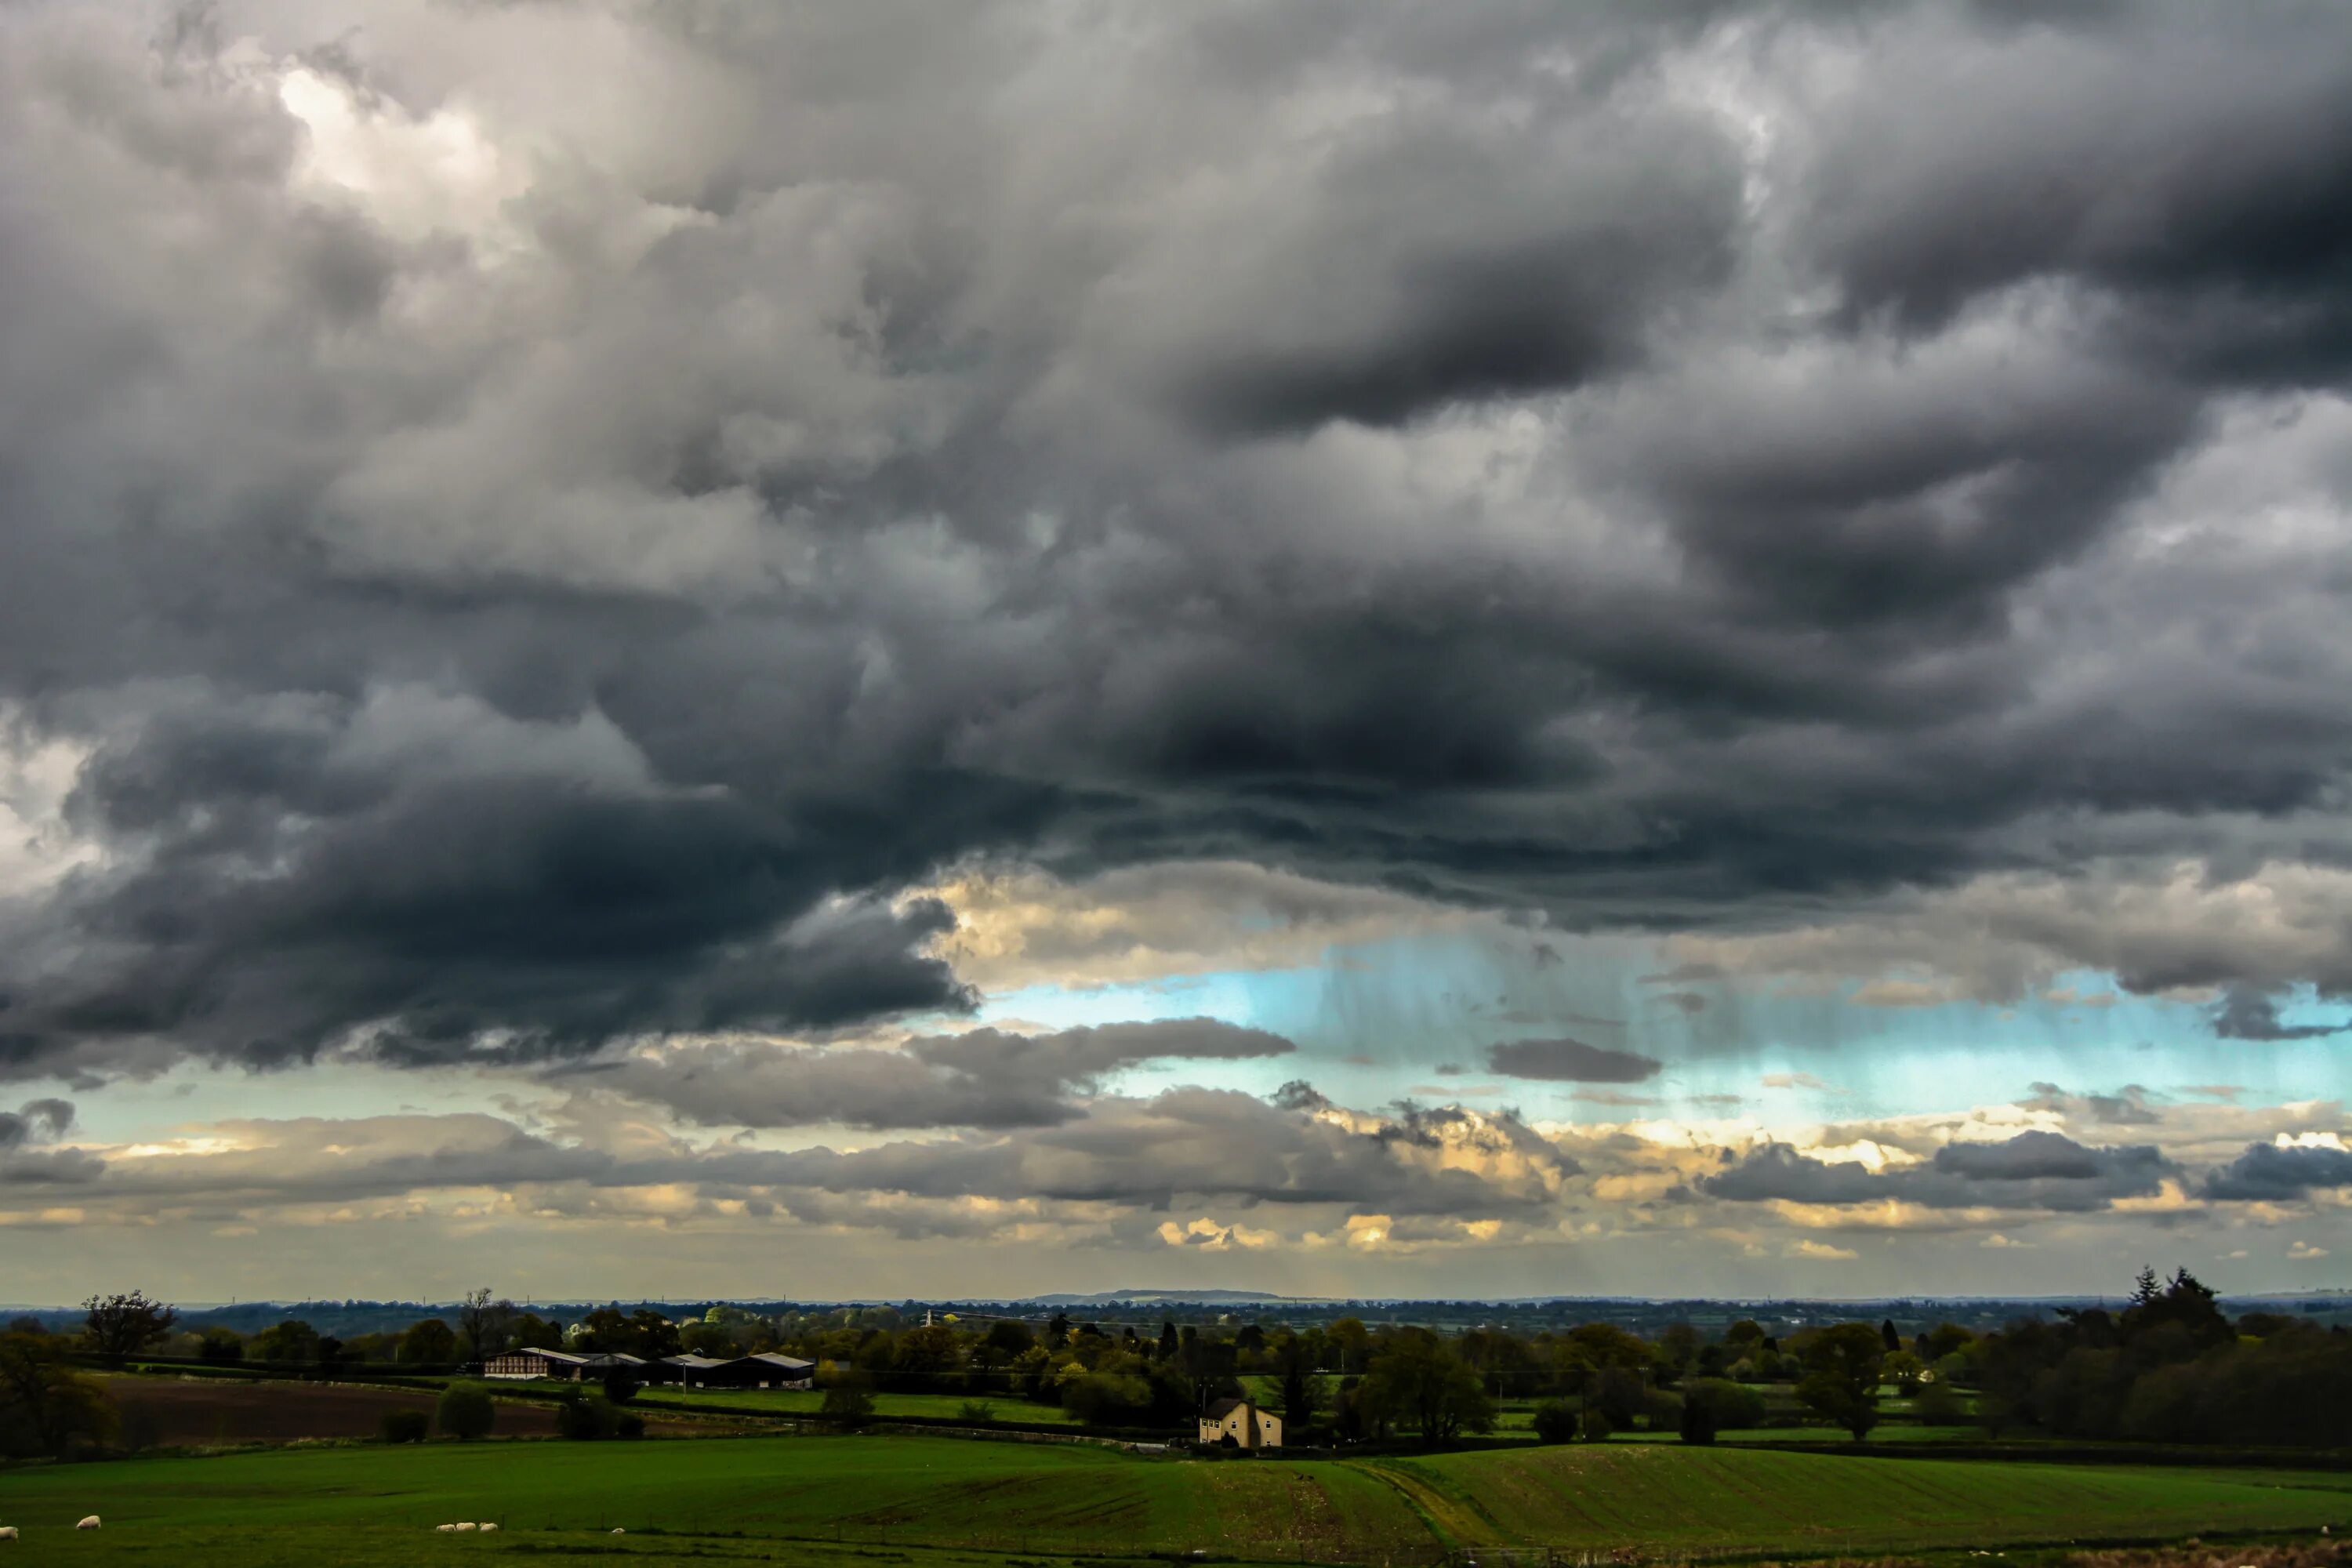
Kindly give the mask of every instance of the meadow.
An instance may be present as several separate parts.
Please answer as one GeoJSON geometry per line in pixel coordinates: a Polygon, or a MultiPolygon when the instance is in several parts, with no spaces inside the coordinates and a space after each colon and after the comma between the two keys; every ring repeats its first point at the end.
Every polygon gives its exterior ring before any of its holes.
{"type": "Polygon", "coordinates": [[[1322,1461],[1180,1460],[1084,1447],[871,1435],[614,1444],[540,1442],[295,1448],[203,1458],[160,1458],[0,1472],[0,1523],[19,1524],[39,1560],[186,1565],[419,1563],[457,1551],[560,1562],[907,1562],[919,1568],[1036,1568],[1042,1553],[1061,1560],[1204,1555],[1209,1560],[1431,1565],[1453,1549],[1521,1544],[1652,1558],[1757,1555],[1801,1557],[2100,1540],[2170,1540],[2198,1532],[2341,1529],[2352,1517],[2352,1493],[2334,1476],[1908,1459],[1621,1444],[1322,1461]],[[455,1520],[499,1521],[496,1536],[442,1537],[429,1527],[455,1520]],[[88,1511],[105,1517],[103,1531],[78,1536],[69,1524],[88,1511]]]}

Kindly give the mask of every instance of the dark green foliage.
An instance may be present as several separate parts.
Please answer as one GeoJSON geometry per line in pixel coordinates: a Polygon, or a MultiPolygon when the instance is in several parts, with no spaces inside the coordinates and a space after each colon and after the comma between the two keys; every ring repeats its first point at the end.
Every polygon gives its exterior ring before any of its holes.
{"type": "Polygon", "coordinates": [[[215,1327],[205,1330],[199,1341],[197,1350],[199,1360],[213,1364],[231,1364],[243,1361],[246,1352],[245,1341],[234,1331],[225,1328],[215,1327]]]}
{"type": "Polygon", "coordinates": [[[1596,1405],[1587,1408],[1583,1413],[1581,1420],[1581,1434],[1587,1441],[1599,1442],[1608,1441],[1616,1428],[1605,1411],[1596,1405]]]}
{"type": "Polygon", "coordinates": [[[556,1405],[557,1429],[559,1436],[568,1440],[583,1441],[603,1439],[614,1436],[617,1426],[617,1414],[604,1401],[591,1398],[574,1391],[556,1405]]]}
{"type": "Polygon", "coordinates": [[[1703,1445],[1712,1444],[1717,1436],[1719,1426],[1715,1411],[1706,1402],[1687,1397],[1683,1404],[1679,1424],[1679,1433],[1682,1442],[1703,1445]]]}
{"type": "Polygon", "coordinates": [[[614,1405],[625,1405],[635,1396],[642,1386],[636,1375],[626,1368],[615,1368],[607,1372],[603,1381],[603,1387],[606,1399],[614,1405]]]}
{"type": "Polygon", "coordinates": [[[1409,1329],[1386,1336],[1372,1356],[1359,1394],[1368,1414],[1381,1426],[1395,1425],[1415,1432],[1426,1441],[1445,1442],[1464,1431],[1483,1432],[1493,1430],[1495,1408],[1479,1378],[1444,1340],[1425,1330],[1409,1329]]]}
{"type": "Polygon", "coordinates": [[[178,1317],[175,1308],[147,1299],[142,1291],[88,1299],[84,1303],[87,1315],[82,1336],[89,1350],[116,1366],[168,1336],[178,1317]]]}
{"type": "Polygon", "coordinates": [[[646,1424],[644,1416],[634,1412],[617,1413],[614,1427],[614,1436],[625,1440],[642,1438],[646,1435],[646,1424]]]}
{"type": "Polygon", "coordinates": [[[1575,1407],[1569,1401],[1554,1398],[1538,1403],[1533,1413],[1532,1425],[1539,1441],[1548,1444],[1561,1444],[1573,1441],[1578,1432],[1578,1415],[1575,1407]]]}
{"type": "Polygon", "coordinates": [[[430,1415],[424,1410],[410,1408],[399,1408],[385,1411],[380,1422],[383,1441],[393,1444],[416,1443],[425,1440],[430,1429],[430,1415]]]}
{"type": "Polygon", "coordinates": [[[402,1334],[396,1357],[401,1363],[446,1365],[458,1360],[457,1333],[442,1319],[431,1318],[414,1323],[402,1334]]]}
{"type": "Polygon", "coordinates": [[[872,1380],[864,1373],[853,1371],[832,1373],[824,1379],[824,1392],[819,1413],[825,1419],[849,1429],[862,1426],[873,1416],[874,1405],[870,1391],[872,1380]]]}
{"type": "Polygon", "coordinates": [[[1765,1420],[1766,1406],[1763,1395],[1753,1388],[1724,1379],[1695,1379],[1685,1384],[1683,1392],[1685,1417],[1693,1405],[1702,1406],[1715,1432],[1759,1427],[1765,1420]]]}
{"type": "Polygon", "coordinates": [[[286,1320],[256,1334],[250,1342],[250,1349],[257,1359],[275,1363],[305,1364],[314,1362],[320,1336],[309,1323],[299,1320],[286,1320]]]}
{"type": "Polygon", "coordinates": [[[112,1434],[118,1422],[113,1405],[95,1382],[77,1373],[66,1359],[71,1345],[57,1336],[12,1332],[0,1336],[0,1454],[63,1456],[79,1447],[99,1445],[112,1434]]]}
{"type": "Polygon", "coordinates": [[[442,1434],[462,1439],[478,1438],[488,1435],[496,1424],[496,1406],[488,1392],[478,1388],[457,1385],[444,1391],[436,1406],[436,1421],[442,1434]]]}
{"type": "Polygon", "coordinates": [[[1875,1396],[1886,1352],[1879,1332],[1865,1323],[1849,1323],[1834,1325],[1814,1337],[1804,1348],[1801,1363],[1808,1369],[1794,1387],[1798,1398],[1811,1409],[1848,1431],[1858,1443],[1880,1419],[1875,1396]]]}

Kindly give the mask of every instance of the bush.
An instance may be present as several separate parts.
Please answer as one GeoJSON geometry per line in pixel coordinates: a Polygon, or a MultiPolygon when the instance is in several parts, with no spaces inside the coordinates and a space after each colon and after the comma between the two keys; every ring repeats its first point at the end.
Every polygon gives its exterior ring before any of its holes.
{"type": "Polygon", "coordinates": [[[426,1439],[430,1426],[430,1416],[426,1411],[412,1408],[399,1408],[383,1412],[381,1423],[382,1436],[385,1442],[394,1444],[415,1443],[426,1439]]]}
{"type": "Polygon", "coordinates": [[[965,1421],[985,1423],[993,1421],[997,1416],[992,1404],[979,1401],[968,1401],[960,1405],[959,1418],[965,1421]]]}
{"type": "Polygon", "coordinates": [[[625,1404],[639,1392],[641,1385],[638,1379],[626,1369],[614,1369],[605,1375],[603,1385],[606,1399],[616,1405],[625,1404]]]}
{"type": "Polygon", "coordinates": [[[615,1425],[615,1436],[624,1439],[634,1439],[645,1437],[646,1426],[645,1416],[632,1412],[618,1414],[615,1425]]]}
{"type": "Polygon", "coordinates": [[[1709,1445],[1715,1442],[1719,1428],[1715,1409],[1708,1401],[1696,1397],[1689,1397],[1683,1402],[1679,1427],[1681,1440],[1686,1444],[1709,1445]]]}
{"type": "Polygon", "coordinates": [[[1548,1444],[1562,1444],[1573,1441],[1577,1434],[1578,1421],[1575,1408],[1566,1400],[1551,1399],[1538,1404],[1533,1414],[1533,1426],[1539,1441],[1548,1444]]]}
{"type": "Polygon", "coordinates": [[[440,1397],[436,1410],[437,1424],[444,1435],[462,1439],[472,1439],[487,1436],[495,1426],[496,1407],[488,1393],[483,1389],[460,1385],[447,1388],[440,1397]]]}
{"type": "Polygon", "coordinates": [[[1766,1417],[1766,1405],[1761,1393],[1750,1387],[1723,1379],[1696,1379],[1686,1384],[1684,1394],[1684,1418],[1687,1423],[1692,1405],[1705,1406],[1704,1419],[1710,1425],[1713,1433],[1761,1426],[1766,1417]]]}
{"type": "Polygon", "coordinates": [[[1914,1412],[1922,1423],[1930,1426],[1954,1426],[1962,1424],[1967,1418],[1965,1405],[1957,1391],[1940,1377],[1923,1386],[1914,1405],[1914,1412]]]}
{"type": "Polygon", "coordinates": [[[1583,1412],[1581,1426],[1583,1437],[1588,1441],[1599,1442],[1607,1441],[1616,1429],[1606,1412],[1596,1405],[1583,1412]]]}
{"type": "Polygon", "coordinates": [[[617,1426],[615,1414],[608,1404],[574,1394],[556,1405],[558,1436],[570,1440],[598,1440],[614,1435],[617,1426]]]}
{"type": "Polygon", "coordinates": [[[867,1379],[862,1373],[840,1373],[828,1379],[819,1413],[823,1418],[846,1427],[859,1427],[871,1418],[874,1409],[867,1379]]]}

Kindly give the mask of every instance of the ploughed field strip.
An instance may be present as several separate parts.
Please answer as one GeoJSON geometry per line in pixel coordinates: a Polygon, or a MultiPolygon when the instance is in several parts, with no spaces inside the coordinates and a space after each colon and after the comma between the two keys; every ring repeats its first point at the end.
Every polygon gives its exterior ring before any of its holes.
{"type": "Polygon", "coordinates": [[[1819,1555],[2346,1526],[2352,1504],[2338,1478],[2254,1473],[1860,1458],[1623,1444],[1338,1461],[1178,1461],[1082,1447],[832,1435],[688,1443],[531,1443],[318,1449],[68,1466],[0,1474],[0,1522],[26,1526],[26,1542],[81,1561],[205,1563],[216,1542],[241,1542],[239,1562],[263,1563],[334,1533],[334,1561],[415,1561],[454,1548],[542,1556],[649,1557],[692,1537],[718,1554],[836,1555],[866,1563],[901,1555],[934,1568],[975,1552],[1015,1560],[1201,1552],[1214,1560],[1428,1564],[1451,1547],[1534,1544],[1657,1557],[1742,1552],[1819,1555]],[[499,1535],[454,1546],[429,1528],[446,1520],[497,1521],[499,1535]],[[101,1512],[106,1530],[68,1543],[72,1519],[101,1512]]]}

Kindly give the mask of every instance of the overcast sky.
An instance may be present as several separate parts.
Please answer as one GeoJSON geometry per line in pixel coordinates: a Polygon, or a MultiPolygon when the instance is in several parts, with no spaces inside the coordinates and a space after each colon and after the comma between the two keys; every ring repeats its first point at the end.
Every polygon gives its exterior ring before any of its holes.
{"type": "Polygon", "coordinates": [[[2245,1290],[2352,1285],[2352,15],[2339,4],[970,4],[457,0],[19,0],[0,23],[0,1298],[43,1302],[135,1286],[173,1296],[906,1296],[1190,1285],[1356,1294],[2121,1291],[2143,1260],[2245,1290]]]}

